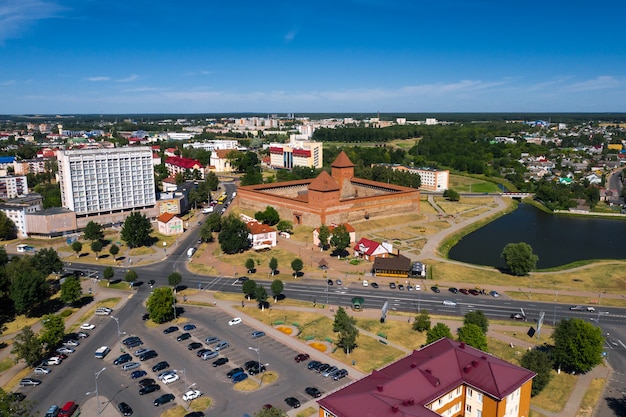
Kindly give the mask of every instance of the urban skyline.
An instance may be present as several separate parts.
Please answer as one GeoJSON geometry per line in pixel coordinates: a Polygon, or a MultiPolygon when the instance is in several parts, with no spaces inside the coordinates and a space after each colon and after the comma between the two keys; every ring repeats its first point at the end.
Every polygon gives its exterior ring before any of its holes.
{"type": "Polygon", "coordinates": [[[184,6],[162,0],[139,2],[63,0],[4,0],[0,5],[0,53],[4,64],[0,70],[0,114],[138,113],[337,112],[625,112],[626,79],[620,19],[626,3],[608,0],[591,5],[580,0],[510,4],[488,0],[468,2],[391,0],[383,2],[368,0],[321,1],[306,3],[281,1],[224,3],[186,2],[184,6]]]}

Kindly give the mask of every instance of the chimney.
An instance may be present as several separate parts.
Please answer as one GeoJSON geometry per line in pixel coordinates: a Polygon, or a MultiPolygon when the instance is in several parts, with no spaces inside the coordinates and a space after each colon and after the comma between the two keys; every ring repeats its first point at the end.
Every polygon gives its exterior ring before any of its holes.
{"type": "Polygon", "coordinates": [[[380,392],[384,391],[383,390],[383,385],[377,385],[377,390],[380,392]]]}
{"type": "Polygon", "coordinates": [[[469,373],[471,369],[471,367],[470,366],[466,366],[463,368],[465,373],[469,373]]]}
{"type": "Polygon", "coordinates": [[[418,365],[414,362],[413,362],[410,364],[411,368],[416,368],[417,366],[418,365]]]}
{"type": "Polygon", "coordinates": [[[395,413],[397,413],[399,409],[399,406],[395,404],[392,407],[392,411],[395,413]]]}
{"type": "Polygon", "coordinates": [[[414,405],[415,403],[415,402],[414,398],[410,397],[412,398],[409,398],[408,403],[410,405],[414,405]]]}
{"type": "Polygon", "coordinates": [[[462,349],[466,348],[465,347],[465,343],[463,342],[461,342],[459,347],[462,349]]]}
{"type": "Polygon", "coordinates": [[[479,362],[476,360],[472,360],[471,364],[472,364],[473,367],[477,367],[479,362]]]}

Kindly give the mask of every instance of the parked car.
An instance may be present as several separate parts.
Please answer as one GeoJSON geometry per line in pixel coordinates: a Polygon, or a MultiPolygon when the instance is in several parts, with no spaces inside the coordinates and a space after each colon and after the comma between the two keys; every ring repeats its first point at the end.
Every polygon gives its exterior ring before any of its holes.
{"type": "Polygon", "coordinates": [[[368,281],[367,280],[363,280],[362,284],[364,288],[365,287],[368,287],[369,285],[368,281]]]}
{"type": "Polygon", "coordinates": [[[177,337],[177,341],[183,341],[188,339],[191,338],[191,334],[187,332],[186,332],[184,333],[183,333],[177,337]]]}
{"type": "Polygon", "coordinates": [[[56,352],[64,354],[71,354],[75,352],[75,349],[68,347],[61,347],[57,349],[56,348],[56,352]]]}
{"type": "Polygon", "coordinates": [[[83,323],[80,327],[80,329],[85,330],[93,330],[95,327],[95,325],[88,323],[83,323]]]}
{"type": "Polygon", "coordinates": [[[219,338],[210,336],[205,339],[205,343],[209,345],[216,343],[217,343],[221,340],[219,338]]]}
{"type": "Polygon", "coordinates": [[[256,339],[265,336],[265,332],[261,331],[253,331],[251,336],[252,336],[253,339],[256,339]]]}
{"type": "Polygon", "coordinates": [[[316,360],[312,360],[307,364],[307,368],[310,370],[317,370],[322,363],[316,360]]]}
{"type": "Polygon", "coordinates": [[[166,361],[161,361],[152,367],[152,371],[154,372],[158,372],[167,368],[170,366],[168,362],[166,361]]]}
{"type": "Polygon", "coordinates": [[[434,293],[440,293],[440,289],[436,286],[432,286],[431,289],[434,293]]]}
{"type": "Polygon", "coordinates": [[[232,377],[232,379],[233,383],[237,383],[242,381],[248,378],[248,375],[245,373],[240,373],[242,374],[237,374],[232,377]]]}
{"type": "Polygon", "coordinates": [[[49,407],[44,416],[45,417],[57,417],[59,413],[60,409],[57,405],[53,405],[49,407]]]}
{"type": "Polygon", "coordinates": [[[396,284],[392,282],[389,284],[390,289],[391,288],[392,289],[396,289],[396,284]]]}
{"type": "Polygon", "coordinates": [[[133,371],[130,376],[132,380],[133,379],[137,379],[146,375],[147,375],[147,372],[143,370],[135,370],[137,371],[133,371]]]}
{"type": "Polygon", "coordinates": [[[39,366],[34,369],[34,374],[37,375],[45,375],[50,373],[51,371],[51,369],[45,366],[39,366]]]}
{"type": "Polygon", "coordinates": [[[196,325],[194,324],[187,324],[183,326],[183,330],[186,331],[188,331],[196,329],[196,325]]]}
{"type": "Polygon", "coordinates": [[[138,357],[153,349],[147,348],[141,348],[137,350],[134,353],[135,356],[138,357]]]}
{"type": "Polygon", "coordinates": [[[76,333],[76,337],[79,339],[84,339],[89,337],[89,333],[82,331],[80,331],[76,333]]]}
{"type": "Polygon", "coordinates": [[[333,380],[337,381],[347,376],[348,375],[348,371],[345,369],[341,369],[335,373],[332,377],[333,380]]]}
{"type": "Polygon", "coordinates": [[[63,342],[63,345],[67,347],[76,347],[80,345],[81,344],[77,341],[72,339],[70,339],[63,342]]]}
{"type": "Polygon", "coordinates": [[[214,347],[215,351],[219,351],[225,349],[229,347],[229,343],[225,341],[221,341],[214,347]]]}
{"type": "Polygon", "coordinates": [[[468,295],[469,293],[470,292],[466,289],[459,289],[459,292],[465,295],[468,295]]]}
{"type": "Polygon", "coordinates": [[[248,373],[251,375],[255,375],[266,371],[266,367],[263,365],[256,365],[258,366],[254,366],[248,369],[248,373]]]}
{"type": "Polygon", "coordinates": [[[449,290],[450,292],[455,294],[458,293],[458,289],[454,287],[450,287],[449,290]]]}
{"type": "Polygon", "coordinates": [[[146,378],[139,381],[139,386],[141,387],[155,384],[156,382],[154,379],[150,378],[146,378]]]}
{"type": "Polygon", "coordinates": [[[229,362],[228,358],[224,357],[220,357],[222,358],[219,358],[215,361],[212,363],[213,367],[217,367],[225,364],[229,362]]]}
{"type": "Polygon", "coordinates": [[[208,349],[204,349],[204,353],[203,351],[201,355],[198,356],[203,360],[206,360],[214,358],[218,356],[219,354],[219,352],[208,349]]]}
{"type": "Polygon", "coordinates": [[[201,343],[197,342],[191,342],[187,347],[188,350],[195,350],[201,348],[203,345],[201,343]]]}
{"type": "Polygon", "coordinates": [[[48,358],[43,361],[42,364],[43,365],[45,366],[58,365],[62,362],[62,358],[59,356],[55,356],[48,358]]]}
{"type": "Polygon", "coordinates": [[[126,338],[121,342],[126,346],[128,346],[130,344],[139,340],[142,340],[137,336],[131,336],[126,338]]]}
{"type": "Polygon", "coordinates": [[[327,285],[332,286],[334,283],[332,279],[327,279],[327,285]]]}
{"type": "Polygon", "coordinates": [[[315,369],[316,372],[321,373],[325,372],[325,371],[331,367],[331,365],[327,363],[324,363],[320,365],[315,369]]]}
{"type": "Polygon", "coordinates": [[[496,298],[500,296],[498,292],[494,290],[491,290],[489,294],[494,297],[496,297],[496,298]]]}
{"type": "Polygon", "coordinates": [[[125,402],[120,402],[118,405],[118,409],[123,416],[131,416],[133,413],[133,411],[131,407],[125,402]]]}
{"type": "Polygon", "coordinates": [[[411,284],[407,284],[406,288],[407,288],[408,291],[413,291],[414,289],[414,288],[411,284]]]}
{"type": "Polygon", "coordinates": [[[288,397],[285,399],[285,403],[289,406],[293,408],[298,408],[301,406],[300,402],[297,398],[293,397],[288,397]]]}
{"type": "Polygon", "coordinates": [[[143,342],[139,339],[137,339],[130,342],[126,345],[128,347],[126,348],[132,349],[139,346],[143,345],[143,342]]]}
{"type": "Polygon", "coordinates": [[[469,294],[476,296],[478,296],[480,293],[480,291],[475,289],[470,289],[468,290],[469,294]]]}
{"type": "Polygon", "coordinates": [[[322,376],[326,378],[330,376],[335,373],[338,369],[338,367],[334,366],[329,367],[329,368],[322,372],[322,376]]]}
{"type": "Polygon", "coordinates": [[[132,356],[130,354],[126,353],[121,355],[113,361],[114,365],[117,365],[124,364],[131,361],[132,360],[132,356]]]}
{"type": "Polygon", "coordinates": [[[137,358],[141,361],[146,361],[146,360],[158,357],[158,353],[156,351],[152,350],[149,351],[144,353],[137,358]]]}
{"type": "Polygon", "coordinates": [[[171,326],[163,330],[164,335],[165,334],[169,334],[179,330],[180,329],[176,326],[171,326]]]}
{"type": "Polygon", "coordinates": [[[239,367],[237,368],[231,369],[226,375],[228,379],[232,378],[232,376],[239,373],[243,373],[244,372],[243,368],[239,367]]]}
{"type": "Polygon", "coordinates": [[[139,391],[139,395],[142,395],[150,393],[157,391],[161,389],[160,385],[156,384],[151,384],[153,385],[148,385],[140,388],[139,391]]]}
{"type": "Polygon", "coordinates": [[[37,379],[31,378],[23,378],[22,380],[21,378],[19,385],[22,386],[36,386],[41,384],[43,382],[42,381],[37,379]]]}
{"type": "Polygon", "coordinates": [[[112,309],[105,307],[100,307],[95,310],[95,315],[105,315],[107,316],[111,314],[112,313],[112,309]]]}
{"type": "Polygon", "coordinates": [[[372,282],[370,285],[371,287],[376,289],[379,288],[378,284],[376,282],[372,282]]]}
{"type": "Polygon", "coordinates": [[[321,394],[320,390],[315,387],[307,387],[305,390],[306,393],[315,398],[317,398],[321,397],[322,394],[321,394]]]}
{"type": "Polygon", "coordinates": [[[235,325],[242,323],[242,319],[238,317],[236,317],[232,319],[228,322],[228,325],[232,326],[235,325]]]}
{"type": "Polygon", "coordinates": [[[301,353],[299,354],[295,356],[297,357],[294,358],[297,363],[299,363],[303,361],[307,360],[310,358],[309,354],[301,353]]]}
{"type": "Polygon", "coordinates": [[[140,363],[136,362],[128,362],[123,365],[122,368],[124,371],[128,371],[139,368],[141,366],[140,363]]]}
{"type": "Polygon", "coordinates": [[[166,385],[177,381],[180,379],[179,375],[175,373],[171,374],[167,374],[162,380],[166,385]]]}
{"type": "Polygon", "coordinates": [[[195,399],[201,396],[202,394],[203,393],[198,390],[192,389],[183,394],[183,397],[182,397],[184,401],[190,401],[195,399]]]}

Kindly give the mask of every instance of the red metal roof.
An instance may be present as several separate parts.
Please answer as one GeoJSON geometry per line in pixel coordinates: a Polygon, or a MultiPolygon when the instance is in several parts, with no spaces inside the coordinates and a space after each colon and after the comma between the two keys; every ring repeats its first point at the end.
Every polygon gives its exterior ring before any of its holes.
{"type": "Polygon", "coordinates": [[[188,158],[184,158],[175,156],[171,156],[166,159],[165,163],[176,166],[186,169],[200,169],[204,166],[197,160],[188,158]]]}
{"type": "Polygon", "coordinates": [[[375,241],[366,238],[362,238],[354,245],[354,250],[369,255],[373,255],[375,251],[381,244],[375,241]]]}

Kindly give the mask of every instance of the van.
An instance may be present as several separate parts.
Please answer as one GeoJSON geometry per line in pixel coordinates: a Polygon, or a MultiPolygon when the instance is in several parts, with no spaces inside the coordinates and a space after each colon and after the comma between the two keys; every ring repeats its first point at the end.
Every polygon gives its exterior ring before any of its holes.
{"type": "Polygon", "coordinates": [[[202,213],[204,214],[208,214],[213,212],[214,210],[213,206],[208,206],[210,207],[203,208],[202,213]]]}
{"type": "Polygon", "coordinates": [[[194,247],[188,249],[187,254],[188,258],[191,258],[194,254],[196,250],[197,249],[193,248],[194,247]]]}
{"type": "Polygon", "coordinates": [[[95,357],[99,359],[103,359],[110,351],[110,348],[106,346],[102,346],[95,351],[95,357]]]}
{"type": "Polygon", "coordinates": [[[74,415],[78,408],[78,406],[75,402],[69,401],[61,408],[61,409],[58,415],[58,417],[70,417],[74,415]]]}

